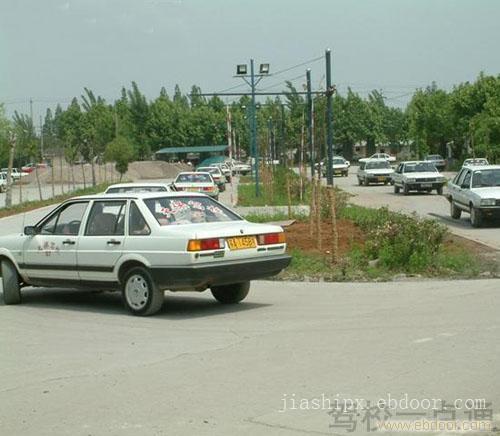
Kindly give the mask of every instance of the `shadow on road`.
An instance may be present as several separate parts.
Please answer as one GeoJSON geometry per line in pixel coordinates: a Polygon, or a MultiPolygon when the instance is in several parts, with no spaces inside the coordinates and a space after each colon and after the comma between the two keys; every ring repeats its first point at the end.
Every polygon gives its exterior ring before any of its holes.
{"type": "MultiPolygon", "coordinates": [[[[53,309],[114,315],[129,315],[128,310],[123,306],[120,292],[101,292],[79,291],[64,289],[38,289],[28,288],[22,291],[22,306],[28,307],[53,309]]],[[[253,303],[247,300],[235,305],[222,305],[212,298],[201,297],[197,294],[176,294],[166,292],[164,304],[162,308],[157,314],[149,318],[162,319],[181,320],[220,315],[230,313],[243,312],[269,306],[270,304],[253,303]]],[[[3,295],[0,295],[0,307],[4,306],[3,295]]],[[[247,299],[251,300],[251,293],[247,299]]],[[[210,291],[206,291],[208,297],[210,291]]]]}

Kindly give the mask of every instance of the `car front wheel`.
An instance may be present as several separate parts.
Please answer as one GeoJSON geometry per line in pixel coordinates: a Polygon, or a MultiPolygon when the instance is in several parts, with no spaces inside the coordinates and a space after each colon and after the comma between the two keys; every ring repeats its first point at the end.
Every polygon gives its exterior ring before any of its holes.
{"type": "Polygon", "coordinates": [[[450,201],[450,214],[453,219],[460,219],[461,215],[461,209],[457,207],[453,201],[450,201]]]}
{"type": "Polygon", "coordinates": [[[399,194],[400,190],[400,187],[395,184],[394,185],[394,192],[395,194],[399,194]]]}
{"type": "Polygon", "coordinates": [[[164,298],[164,292],[158,289],[147,269],[143,267],[134,267],[129,270],[124,277],[122,288],[122,292],[123,300],[125,305],[133,315],[144,316],[149,316],[154,314],[160,310],[163,304],[164,298]]]}
{"type": "Polygon", "coordinates": [[[442,195],[443,193],[443,188],[444,187],[440,186],[436,189],[438,195],[442,195]]]}
{"type": "Polygon", "coordinates": [[[408,185],[404,184],[403,187],[403,191],[404,195],[408,195],[410,191],[408,185]]]}
{"type": "Polygon", "coordinates": [[[472,206],[470,208],[470,217],[471,225],[474,227],[481,227],[483,221],[482,212],[478,209],[472,206]]]}
{"type": "Polygon", "coordinates": [[[16,268],[12,262],[8,260],[1,260],[1,269],[3,285],[3,293],[4,301],[6,305],[18,304],[21,302],[21,298],[19,280],[19,276],[16,268]]]}
{"type": "Polygon", "coordinates": [[[226,304],[235,304],[241,302],[248,295],[250,288],[250,282],[243,282],[245,283],[232,284],[228,285],[216,286],[211,287],[211,292],[215,299],[221,303],[226,304]]]}

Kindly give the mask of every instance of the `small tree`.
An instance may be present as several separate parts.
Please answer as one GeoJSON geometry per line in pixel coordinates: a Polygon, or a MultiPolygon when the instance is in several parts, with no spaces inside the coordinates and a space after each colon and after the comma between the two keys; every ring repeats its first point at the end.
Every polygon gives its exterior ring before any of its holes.
{"type": "Polygon", "coordinates": [[[115,161],[115,168],[119,173],[121,182],[123,175],[127,172],[129,163],[134,159],[134,148],[130,142],[124,137],[117,137],[112,141],[107,144],[105,152],[105,157],[106,161],[115,161]]]}

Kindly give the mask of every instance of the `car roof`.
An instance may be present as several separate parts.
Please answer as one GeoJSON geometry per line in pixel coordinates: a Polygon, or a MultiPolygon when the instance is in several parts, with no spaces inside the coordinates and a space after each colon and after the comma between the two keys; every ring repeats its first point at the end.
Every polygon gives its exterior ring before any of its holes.
{"type": "Polygon", "coordinates": [[[181,172],[177,174],[177,178],[180,175],[194,175],[205,174],[209,175],[211,174],[207,172],[197,171],[190,171],[188,172],[181,172]]]}
{"type": "Polygon", "coordinates": [[[477,165],[469,168],[474,171],[474,172],[483,170],[500,169],[500,165],[477,165]]]}
{"type": "Polygon", "coordinates": [[[429,163],[429,161],[421,160],[417,161],[404,161],[400,163],[403,164],[412,164],[425,163],[429,163]]]}
{"type": "Polygon", "coordinates": [[[367,160],[366,159],[366,163],[371,162],[388,162],[388,160],[383,158],[372,158],[367,160]]]}
{"type": "Polygon", "coordinates": [[[204,194],[195,192],[188,192],[167,191],[163,192],[155,192],[123,193],[101,194],[85,195],[83,196],[73,197],[67,201],[76,200],[96,200],[103,199],[101,200],[120,199],[148,199],[152,198],[175,197],[209,197],[204,194]]]}
{"type": "Polygon", "coordinates": [[[115,188],[138,187],[155,187],[159,186],[163,187],[167,186],[168,188],[168,183],[158,182],[159,183],[149,182],[142,183],[140,182],[130,182],[128,183],[120,183],[111,185],[106,189],[115,188]]]}

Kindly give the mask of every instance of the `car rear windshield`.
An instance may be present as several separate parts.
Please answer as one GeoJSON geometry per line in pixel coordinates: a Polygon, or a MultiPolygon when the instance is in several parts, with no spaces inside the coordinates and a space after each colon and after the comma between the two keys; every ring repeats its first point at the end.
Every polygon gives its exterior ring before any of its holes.
{"type": "Polygon", "coordinates": [[[500,169],[493,169],[489,170],[482,170],[473,172],[472,184],[472,188],[491,187],[496,187],[500,186],[500,169]]]}
{"type": "Polygon", "coordinates": [[[128,187],[121,187],[109,188],[106,192],[107,194],[122,193],[126,193],[149,192],[165,192],[169,190],[166,187],[162,186],[132,186],[128,187]]]}
{"type": "Polygon", "coordinates": [[[220,173],[220,170],[216,167],[209,167],[207,168],[199,168],[198,171],[203,172],[207,172],[212,174],[216,174],[216,175],[220,173]]]}
{"type": "Polygon", "coordinates": [[[223,206],[208,197],[160,197],[162,198],[145,199],[144,202],[161,226],[186,224],[237,221],[241,220],[241,218],[223,206]]]}
{"type": "Polygon", "coordinates": [[[201,173],[195,173],[191,174],[179,174],[176,180],[175,183],[211,183],[212,181],[210,175],[201,173]]]}
{"type": "Polygon", "coordinates": [[[390,169],[391,167],[388,161],[376,161],[374,162],[367,162],[366,167],[366,169],[390,169]]]}
{"type": "Polygon", "coordinates": [[[407,173],[430,172],[437,172],[437,170],[433,163],[427,162],[419,162],[421,163],[410,164],[406,164],[405,167],[404,172],[407,173]]]}

